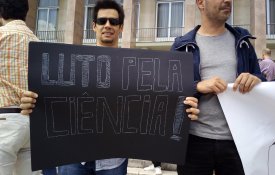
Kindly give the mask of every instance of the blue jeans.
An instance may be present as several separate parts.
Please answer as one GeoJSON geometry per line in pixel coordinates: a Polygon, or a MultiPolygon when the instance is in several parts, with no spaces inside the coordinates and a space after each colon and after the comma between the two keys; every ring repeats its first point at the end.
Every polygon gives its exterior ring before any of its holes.
{"type": "Polygon", "coordinates": [[[245,175],[244,172],[241,160],[236,147],[234,141],[228,140],[216,140],[199,137],[193,135],[189,135],[188,147],[187,148],[186,163],[183,165],[178,165],[177,170],[179,175],[213,175],[213,170],[215,171],[215,175],[245,175]]]}
{"type": "Polygon", "coordinates": [[[113,169],[105,170],[96,171],[96,175],[126,175],[127,173],[128,159],[127,159],[118,167],[113,169]]]}
{"type": "Polygon", "coordinates": [[[80,163],[69,164],[67,165],[59,166],[59,171],[58,175],[95,175],[95,162],[93,161],[89,162],[87,162],[83,165],[80,163]]]}
{"type": "Polygon", "coordinates": [[[51,168],[43,169],[42,172],[43,175],[57,175],[57,172],[55,167],[53,168],[51,168]]]}

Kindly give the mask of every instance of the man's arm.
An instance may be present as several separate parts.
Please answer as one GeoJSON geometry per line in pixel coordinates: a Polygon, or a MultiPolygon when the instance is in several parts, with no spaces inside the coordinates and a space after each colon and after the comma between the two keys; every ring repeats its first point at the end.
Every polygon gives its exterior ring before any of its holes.
{"type": "Polygon", "coordinates": [[[209,79],[200,81],[199,83],[198,81],[197,87],[197,91],[203,94],[213,93],[216,94],[221,93],[226,90],[227,86],[227,82],[220,78],[221,77],[214,76],[216,77],[213,77],[209,79]]]}
{"type": "Polygon", "coordinates": [[[249,61],[249,72],[247,72],[255,76],[261,80],[262,81],[266,81],[266,79],[261,72],[261,70],[259,64],[258,58],[255,50],[253,46],[250,42],[249,40],[247,41],[250,47],[249,48],[249,57],[248,55],[249,61]]]}

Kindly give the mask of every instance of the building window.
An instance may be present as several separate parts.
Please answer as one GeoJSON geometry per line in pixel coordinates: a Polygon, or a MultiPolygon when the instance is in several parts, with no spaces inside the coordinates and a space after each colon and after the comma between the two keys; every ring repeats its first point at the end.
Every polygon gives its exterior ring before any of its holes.
{"type": "Polygon", "coordinates": [[[37,30],[40,31],[52,31],[57,30],[57,23],[58,5],[58,0],[40,0],[39,3],[38,13],[38,17],[37,30]]]}
{"type": "Polygon", "coordinates": [[[172,1],[167,2],[163,1],[159,1],[157,4],[157,36],[158,38],[169,37],[174,37],[182,35],[182,33],[184,25],[184,1],[176,1],[170,2],[172,1]]]}
{"type": "Polygon", "coordinates": [[[39,0],[39,5],[37,15],[37,34],[39,39],[54,39],[56,38],[57,24],[57,18],[58,14],[59,2],[58,0],[39,0]]]}
{"type": "Polygon", "coordinates": [[[267,8],[266,7],[267,11],[267,35],[275,35],[275,0],[267,0],[266,2],[267,8]]]}
{"type": "Polygon", "coordinates": [[[96,0],[86,0],[85,5],[85,10],[84,27],[84,39],[95,39],[95,34],[92,29],[92,17],[93,13],[96,0]]]}

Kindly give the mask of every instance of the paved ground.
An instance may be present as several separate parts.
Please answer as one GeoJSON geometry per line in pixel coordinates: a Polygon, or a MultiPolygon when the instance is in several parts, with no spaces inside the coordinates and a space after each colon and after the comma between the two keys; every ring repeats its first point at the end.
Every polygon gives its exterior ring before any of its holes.
{"type": "MultiPolygon", "coordinates": [[[[127,171],[127,175],[155,175],[154,170],[150,171],[144,171],[143,168],[148,166],[149,165],[153,163],[151,161],[143,160],[133,159],[129,159],[127,171]]],[[[176,165],[174,164],[172,164],[162,163],[162,175],[177,175],[176,169],[176,165]]]]}
{"type": "MultiPolygon", "coordinates": [[[[143,168],[134,168],[128,167],[127,170],[127,175],[155,175],[154,171],[144,171],[143,168]]],[[[170,171],[162,170],[162,175],[177,175],[177,172],[175,171],[170,171]]]]}

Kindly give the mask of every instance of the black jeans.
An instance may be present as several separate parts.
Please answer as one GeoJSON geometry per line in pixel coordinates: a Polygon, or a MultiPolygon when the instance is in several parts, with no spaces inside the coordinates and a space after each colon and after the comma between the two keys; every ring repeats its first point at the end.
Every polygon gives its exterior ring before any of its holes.
{"type": "Polygon", "coordinates": [[[213,171],[215,171],[215,175],[245,175],[241,161],[236,147],[234,141],[226,140],[216,140],[204,138],[192,135],[189,135],[189,138],[186,159],[186,163],[183,165],[178,165],[177,170],[179,175],[213,175],[213,171]]]}
{"type": "Polygon", "coordinates": [[[160,167],[161,166],[161,162],[153,161],[152,162],[155,168],[156,167],[160,167]]]}

